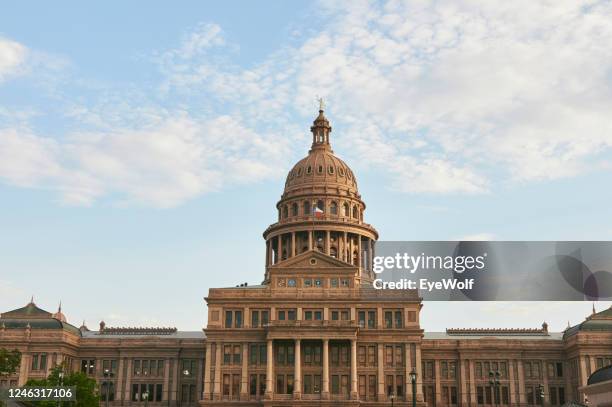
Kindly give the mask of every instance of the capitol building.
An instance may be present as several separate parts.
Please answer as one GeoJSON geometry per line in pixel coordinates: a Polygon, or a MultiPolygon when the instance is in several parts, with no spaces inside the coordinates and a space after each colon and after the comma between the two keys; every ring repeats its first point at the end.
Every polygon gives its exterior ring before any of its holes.
{"type": "Polygon", "coordinates": [[[260,284],[210,289],[206,297],[207,327],[198,331],[178,331],[174,328],[110,327],[101,322],[98,328],[78,327],[67,321],[60,307],[55,313],[43,310],[32,301],[20,308],[0,313],[0,348],[21,350],[22,364],[14,376],[0,376],[0,386],[23,385],[29,378],[44,378],[54,366],[64,362],[67,369],[83,372],[100,382],[101,405],[118,406],[182,407],[209,406],[412,406],[414,397],[417,406],[560,406],[573,400],[583,402],[586,382],[594,372],[612,363],[612,308],[591,314],[584,321],[561,332],[550,332],[546,323],[536,328],[498,329],[448,329],[444,332],[424,332],[420,325],[421,298],[416,290],[377,290],[372,286],[374,245],[379,236],[374,226],[366,222],[366,205],[359,192],[356,177],[350,167],[333,153],[330,140],[332,128],[322,109],[311,126],[312,144],[308,154],[290,169],[276,211],[276,220],[262,233],[265,241],[265,268],[260,284]],[[491,372],[497,384],[490,385],[491,372]]]}

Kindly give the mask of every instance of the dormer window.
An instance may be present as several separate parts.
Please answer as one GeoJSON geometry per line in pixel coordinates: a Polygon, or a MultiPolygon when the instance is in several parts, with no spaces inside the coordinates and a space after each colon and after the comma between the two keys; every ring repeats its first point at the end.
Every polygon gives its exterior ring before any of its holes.
{"type": "Polygon", "coordinates": [[[320,165],[318,167],[318,172],[319,174],[323,173],[323,167],[324,166],[320,165]]]}
{"type": "Polygon", "coordinates": [[[310,166],[308,166],[306,170],[306,174],[311,174],[312,172],[312,167],[310,166]]]}

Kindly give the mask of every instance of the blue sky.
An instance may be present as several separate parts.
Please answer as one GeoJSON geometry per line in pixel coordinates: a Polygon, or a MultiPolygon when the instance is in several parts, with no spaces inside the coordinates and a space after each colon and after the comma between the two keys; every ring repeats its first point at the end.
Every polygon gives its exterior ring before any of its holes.
{"type": "MultiPolygon", "coordinates": [[[[612,240],[611,176],[612,111],[612,32],[610,3],[470,2],[351,2],[351,8],[336,2],[224,2],[220,3],[184,2],[179,8],[166,3],[130,2],[40,4],[26,1],[4,6],[0,22],[0,310],[22,306],[32,294],[44,308],[53,309],[61,299],[68,318],[77,325],[84,319],[93,327],[103,318],[109,325],[170,325],[192,330],[201,328],[206,314],[202,299],[210,287],[259,282],[263,275],[264,243],[260,233],[275,219],[275,209],[288,169],[307,152],[317,95],[326,98],[334,151],[353,167],[366,205],[366,220],[376,226],[383,240],[421,240],[475,238],[506,240],[612,240]]],[[[592,304],[452,304],[456,314],[449,320],[447,304],[426,303],[421,324],[430,331],[452,326],[538,326],[545,318],[556,331],[577,322],[589,312],[592,304]]]]}

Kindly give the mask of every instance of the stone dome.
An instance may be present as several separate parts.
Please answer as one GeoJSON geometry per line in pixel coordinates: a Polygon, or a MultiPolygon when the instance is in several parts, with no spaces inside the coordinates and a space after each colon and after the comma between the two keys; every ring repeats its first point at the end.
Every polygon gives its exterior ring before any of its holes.
{"type": "Polygon", "coordinates": [[[288,174],[285,184],[285,193],[291,192],[295,188],[302,188],[323,183],[328,184],[337,184],[357,194],[357,183],[354,175],[352,171],[345,162],[337,157],[330,151],[316,149],[311,151],[306,157],[297,162],[288,174]]]}
{"type": "Polygon", "coordinates": [[[313,143],[308,155],[296,163],[287,175],[283,196],[303,192],[317,188],[324,187],[335,189],[337,193],[349,195],[358,196],[358,191],[356,179],[354,173],[344,161],[334,155],[329,140],[330,124],[321,109],[318,116],[313,123],[311,130],[313,134],[313,143]]]}

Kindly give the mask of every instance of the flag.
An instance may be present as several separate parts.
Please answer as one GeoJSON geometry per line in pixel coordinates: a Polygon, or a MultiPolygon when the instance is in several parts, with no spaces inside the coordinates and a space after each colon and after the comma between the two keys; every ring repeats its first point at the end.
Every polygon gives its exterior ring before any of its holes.
{"type": "Polygon", "coordinates": [[[323,217],[324,213],[324,211],[318,207],[316,205],[313,210],[314,216],[318,218],[323,217]]]}

